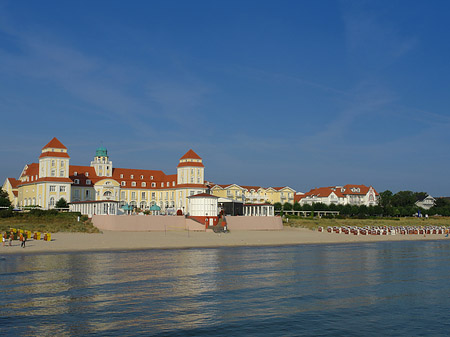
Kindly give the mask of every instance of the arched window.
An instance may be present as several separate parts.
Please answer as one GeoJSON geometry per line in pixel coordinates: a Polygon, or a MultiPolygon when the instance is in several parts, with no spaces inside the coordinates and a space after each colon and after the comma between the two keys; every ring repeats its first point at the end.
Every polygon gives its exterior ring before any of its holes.
{"type": "Polygon", "coordinates": [[[146,202],[144,201],[143,200],[140,204],[140,208],[143,210],[146,209],[146,202]]]}
{"type": "Polygon", "coordinates": [[[55,201],[54,197],[51,197],[50,199],[50,203],[49,204],[51,207],[55,205],[55,201]]]}
{"type": "Polygon", "coordinates": [[[110,191],[105,191],[103,195],[104,197],[108,199],[112,196],[112,192],[110,191]]]}

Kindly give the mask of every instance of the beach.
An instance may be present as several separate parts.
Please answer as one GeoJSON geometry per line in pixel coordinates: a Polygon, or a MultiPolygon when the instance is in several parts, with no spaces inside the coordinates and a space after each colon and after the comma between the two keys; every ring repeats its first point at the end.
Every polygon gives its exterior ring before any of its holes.
{"type": "Polygon", "coordinates": [[[73,233],[61,232],[52,234],[52,241],[34,240],[27,240],[25,249],[20,247],[20,241],[14,241],[10,248],[7,241],[5,246],[1,248],[1,255],[10,254],[66,252],[134,250],[157,249],[188,248],[223,247],[248,246],[267,246],[313,244],[332,244],[389,241],[432,240],[448,240],[445,234],[415,235],[351,235],[331,233],[323,233],[303,228],[295,228],[286,227],[281,231],[235,231],[227,233],[221,233],[194,231],[141,232],[129,232],[107,231],[92,234],[84,233],[73,233]]]}

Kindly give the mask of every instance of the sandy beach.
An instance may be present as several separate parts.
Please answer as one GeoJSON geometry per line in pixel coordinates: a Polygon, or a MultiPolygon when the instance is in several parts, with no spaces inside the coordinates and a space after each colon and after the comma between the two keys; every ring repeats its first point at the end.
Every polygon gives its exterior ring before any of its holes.
{"type": "Polygon", "coordinates": [[[322,233],[302,228],[293,228],[286,227],[282,231],[238,231],[219,234],[211,232],[178,231],[156,232],[124,232],[106,231],[98,234],[76,233],[53,233],[51,242],[28,240],[25,248],[20,248],[20,241],[14,241],[10,248],[7,241],[6,246],[1,248],[1,255],[8,254],[40,253],[86,251],[102,251],[183,248],[250,246],[265,246],[311,244],[330,244],[387,241],[428,240],[450,240],[443,235],[374,235],[362,236],[328,233],[322,233]]]}

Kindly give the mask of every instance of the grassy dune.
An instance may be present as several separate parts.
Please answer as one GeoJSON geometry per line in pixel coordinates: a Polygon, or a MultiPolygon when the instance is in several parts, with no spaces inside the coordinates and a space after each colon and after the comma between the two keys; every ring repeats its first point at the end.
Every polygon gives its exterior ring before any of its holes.
{"type": "Polygon", "coordinates": [[[291,218],[287,221],[283,221],[285,226],[308,228],[314,230],[321,226],[326,228],[328,226],[358,226],[362,227],[369,226],[429,226],[427,225],[436,226],[450,226],[450,217],[431,217],[427,219],[411,217],[407,217],[405,218],[392,218],[370,219],[341,219],[297,218],[291,218]]]}
{"type": "Polygon", "coordinates": [[[0,231],[3,232],[7,231],[11,228],[21,229],[25,230],[54,233],[59,232],[75,232],[96,233],[100,232],[97,228],[93,226],[91,222],[85,217],[80,216],[80,222],[78,219],[79,214],[75,213],[46,214],[39,216],[27,213],[23,213],[10,218],[0,218],[0,231]]]}

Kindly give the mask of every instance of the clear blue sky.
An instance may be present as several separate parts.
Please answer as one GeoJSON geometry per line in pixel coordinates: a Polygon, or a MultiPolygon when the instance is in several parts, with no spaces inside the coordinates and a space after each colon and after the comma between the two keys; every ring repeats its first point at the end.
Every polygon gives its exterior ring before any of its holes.
{"type": "Polygon", "coordinates": [[[315,187],[352,183],[370,185],[378,189],[425,191],[435,196],[450,196],[449,159],[450,131],[450,43],[449,1],[119,1],[11,1],[0,1],[0,111],[1,115],[0,178],[17,177],[26,163],[37,162],[41,147],[56,136],[68,147],[72,165],[89,165],[97,147],[103,143],[116,167],[158,169],[172,175],[180,158],[190,147],[204,158],[207,179],[217,183],[270,186],[290,186],[303,193],[315,187]]]}

